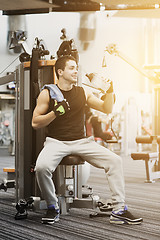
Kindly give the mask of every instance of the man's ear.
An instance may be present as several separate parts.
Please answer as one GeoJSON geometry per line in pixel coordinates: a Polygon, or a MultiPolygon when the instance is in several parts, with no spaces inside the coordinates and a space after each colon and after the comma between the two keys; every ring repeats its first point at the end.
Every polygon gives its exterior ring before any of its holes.
{"type": "Polygon", "coordinates": [[[63,72],[63,70],[62,69],[58,69],[58,75],[61,76],[62,76],[63,72]]]}

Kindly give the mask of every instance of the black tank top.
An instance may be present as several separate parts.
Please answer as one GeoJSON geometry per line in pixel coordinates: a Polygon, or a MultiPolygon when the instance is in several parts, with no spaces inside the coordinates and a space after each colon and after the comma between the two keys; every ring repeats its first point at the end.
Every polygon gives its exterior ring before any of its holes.
{"type": "MultiPolygon", "coordinates": [[[[84,124],[84,113],[86,101],[86,99],[84,91],[82,87],[75,86],[74,85],[72,89],[68,91],[64,91],[60,89],[64,96],[64,97],[68,102],[70,106],[71,110],[66,113],[65,114],[55,118],[47,127],[47,129],[46,136],[54,138],[58,140],[64,141],[68,141],[77,140],[85,137],[84,124]]],[[[53,102],[54,101],[50,100],[50,105],[49,109],[52,110],[53,108],[53,102]]]]}

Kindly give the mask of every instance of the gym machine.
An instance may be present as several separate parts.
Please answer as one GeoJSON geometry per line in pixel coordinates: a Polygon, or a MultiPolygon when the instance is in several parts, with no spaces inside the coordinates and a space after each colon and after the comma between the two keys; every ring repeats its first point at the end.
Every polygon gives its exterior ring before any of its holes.
{"type": "MultiPolygon", "coordinates": [[[[3,171],[7,174],[6,178],[3,179],[1,184],[0,185],[0,190],[8,191],[6,190],[9,188],[14,188],[15,186],[15,169],[13,168],[3,168],[3,171]]],[[[0,78],[0,85],[9,84],[11,82],[15,82],[15,73],[11,73],[5,76],[1,77],[0,78]]]]}
{"type": "Polygon", "coordinates": [[[142,152],[132,153],[131,156],[133,160],[143,160],[145,161],[146,173],[146,181],[144,182],[148,182],[150,183],[155,182],[155,179],[160,179],[160,85],[156,85],[154,88],[154,106],[153,129],[153,133],[155,134],[148,136],[140,136],[136,138],[136,142],[139,144],[151,144],[152,147],[151,152],[142,152]]]}
{"type": "Polygon", "coordinates": [[[36,131],[31,126],[32,115],[39,89],[45,84],[54,83],[54,68],[55,60],[37,60],[38,64],[34,66],[34,70],[38,72],[38,82],[32,82],[30,70],[30,66],[31,62],[26,62],[22,63],[17,67],[16,72],[16,141],[15,158],[16,180],[16,201],[22,198],[27,198],[34,195],[37,190],[34,174],[34,167],[36,159],[43,146],[44,139],[45,135],[45,129],[41,129],[36,131]]]}
{"type": "Polygon", "coordinates": [[[137,144],[151,144],[152,146],[152,152],[141,152],[131,153],[131,158],[134,160],[144,160],[145,162],[146,174],[146,178],[145,182],[148,183],[153,183],[155,179],[159,179],[160,177],[160,140],[160,136],[152,135],[150,136],[137,136],[136,139],[137,144]]]}

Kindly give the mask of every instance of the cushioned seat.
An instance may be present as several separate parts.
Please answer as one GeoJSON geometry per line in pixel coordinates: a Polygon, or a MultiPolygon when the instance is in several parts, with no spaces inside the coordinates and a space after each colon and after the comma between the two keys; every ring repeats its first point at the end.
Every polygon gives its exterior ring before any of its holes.
{"type": "Polygon", "coordinates": [[[131,153],[131,158],[134,160],[144,160],[157,159],[158,157],[158,152],[149,152],[151,153],[143,152],[137,152],[135,153],[131,153]]]}
{"type": "Polygon", "coordinates": [[[85,160],[84,162],[83,158],[78,155],[68,155],[64,157],[60,163],[60,165],[80,165],[84,164],[85,160]]]}

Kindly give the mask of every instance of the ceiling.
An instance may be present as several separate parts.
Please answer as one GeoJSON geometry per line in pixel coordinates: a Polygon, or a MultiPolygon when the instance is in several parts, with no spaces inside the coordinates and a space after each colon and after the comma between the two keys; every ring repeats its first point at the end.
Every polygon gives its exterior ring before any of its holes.
{"type": "Polygon", "coordinates": [[[106,10],[115,10],[132,9],[151,9],[155,8],[155,4],[160,4],[160,0],[93,0],[93,2],[101,3],[106,6],[106,10]]]}
{"type": "Polygon", "coordinates": [[[8,15],[15,14],[13,15],[20,14],[24,14],[41,13],[61,11],[61,12],[84,11],[98,11],[100,10],[100,6],[104,5],[106,10],[129,10],[140,9],[138,10],[145,9],[155,9],[155,4],[160,4],[160,0],[0,0],[0,10],[2,10],[4,14],[8,15]]]}

